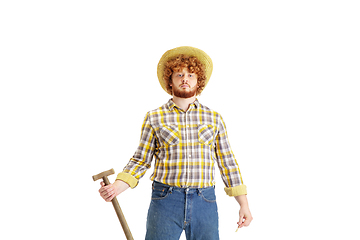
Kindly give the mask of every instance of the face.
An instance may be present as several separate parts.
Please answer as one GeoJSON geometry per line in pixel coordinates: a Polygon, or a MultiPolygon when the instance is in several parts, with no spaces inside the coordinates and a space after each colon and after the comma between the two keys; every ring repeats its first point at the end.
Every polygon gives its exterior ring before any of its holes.
{"type": "Polygon", "coordinates": [[[172,84],[169,85],[172,86],[173,95],[177,97],[184,98],[189,98],[195,96],[197,91],[198,86],[197,83],[197,75],[194,73],[190,73],[187,68],[183,68],[180,72],[174,72],[172,75],[172,84]]]}

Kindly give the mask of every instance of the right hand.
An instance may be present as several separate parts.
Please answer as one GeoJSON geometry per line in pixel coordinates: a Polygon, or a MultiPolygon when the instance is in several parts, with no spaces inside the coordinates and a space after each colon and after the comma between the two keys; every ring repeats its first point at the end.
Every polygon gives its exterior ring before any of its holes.
{"type": "Polygon", "coordinates": [[[113,184],[108,184],[110,185],[105,186],[104,182],[101,182],[101,187],[99,190],[99,192],[101,196],[105,201],[110,202],[112,201],[112,199],[129,188],[130,186],[126,183],[120,180],[116,180],[113,184]]]}
{"type": "Polygon", "coordinates": [[[106,186],[104,182],[101,182],[101,189],[100,187],[99,192],[102,198],[107,202],[111,202],[113,198],[117,196],[119,194],[116,194],[116,189],[113,184],[110,184],[106,186]]]}

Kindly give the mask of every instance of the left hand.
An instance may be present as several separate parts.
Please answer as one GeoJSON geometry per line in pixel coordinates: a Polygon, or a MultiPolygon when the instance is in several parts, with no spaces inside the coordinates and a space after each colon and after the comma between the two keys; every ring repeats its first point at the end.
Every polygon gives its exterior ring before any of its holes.
{"type": "Polygon", "coordinates": [[[246,227],[250,225],[250,224],[253,219],[252,215],[251,214],[250,209],[246,206],[242,207],[241,206],[239,213],[239,222],[236,224],[238,224],[238,228],[240,228],[244,226],[246,227]]]}

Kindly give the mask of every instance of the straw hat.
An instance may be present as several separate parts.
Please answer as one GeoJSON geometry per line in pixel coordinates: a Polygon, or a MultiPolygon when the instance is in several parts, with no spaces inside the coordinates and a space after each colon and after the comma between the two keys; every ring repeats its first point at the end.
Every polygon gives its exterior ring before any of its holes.
{"type": "Polygon", "coordinates": [[[187,46],[181,46],[183,47],[179,47],[169,50],[164,53],[159,62],[157,68],[157,73],[159,81],[163,89],[167,92],[166,85],[166,83],[163,76],[164,76],[164,72],[166,63],[170,60],[175,58],[179,55],[182,54],[186,55],[190,57],[195,57],[202,63],[205,68],[205,73],[206,79],[205,86],[206,86],[209,80],[212,73],[213,68],[213,64],[211,58],[203,51],[199,49],[193,47],[187,46]]]}

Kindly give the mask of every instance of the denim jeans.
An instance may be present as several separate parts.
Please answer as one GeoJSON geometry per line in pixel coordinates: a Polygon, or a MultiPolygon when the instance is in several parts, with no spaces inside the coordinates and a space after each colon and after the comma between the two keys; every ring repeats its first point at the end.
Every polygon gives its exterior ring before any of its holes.
{"type": "Polygon", "coordinates": [[[153,186],[151,203],[148,211],[147,224],[146,240],[178,240],[180,237],[183,230],[185,230],[186,238],[188,240],[219,240],[218,223],[218,214],[214,187],[202,188],[181,188],[173,187],[154,181],[153,186]]]}

